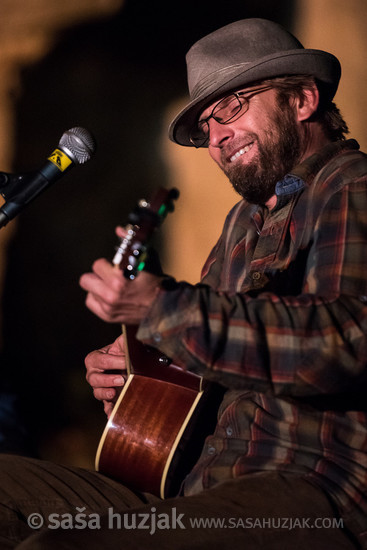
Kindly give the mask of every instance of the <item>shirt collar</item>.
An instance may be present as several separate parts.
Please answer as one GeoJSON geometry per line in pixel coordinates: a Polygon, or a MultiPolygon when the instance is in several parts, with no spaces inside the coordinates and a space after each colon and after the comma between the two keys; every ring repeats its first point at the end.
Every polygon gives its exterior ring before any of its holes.
{"type": "Polygon", "coordinates": [[[277,182],[275,189],[277,200],[276,204],[273,210],[277,210],[285,205],[293,195],[297,193],[312,182],[317,173],[324,167],[327,162],[337,155],[346,150],[359,149],[359,145],[355,139],[349,139],[330,143],[324,147],[319,152],[312,155],[293,169],[291,173],[285,175],[283,179],[277,182]]]}

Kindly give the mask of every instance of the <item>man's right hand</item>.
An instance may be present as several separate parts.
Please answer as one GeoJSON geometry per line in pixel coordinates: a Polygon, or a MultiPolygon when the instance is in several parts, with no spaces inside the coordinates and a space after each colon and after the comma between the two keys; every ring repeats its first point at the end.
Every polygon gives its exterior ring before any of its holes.
{"type": "Polygon", "coordinates": [[[126,365],[124,347],[124,338],[122,334],[113,343],[93,352],[89,353],[85,360],[86,370],[86,379],[93,389],[95,398],[102,401],[104,405],[104,410],[109,418],[116,401],[125,382],[126,369],[126,365]]]}

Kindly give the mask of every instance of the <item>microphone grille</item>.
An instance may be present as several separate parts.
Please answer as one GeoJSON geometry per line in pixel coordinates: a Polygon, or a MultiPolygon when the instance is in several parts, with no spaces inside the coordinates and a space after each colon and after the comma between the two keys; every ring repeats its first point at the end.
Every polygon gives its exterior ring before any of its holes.
{"type": "Polygon", "coordinates": [[[87,162],[91,157],[95,151],[96,145],[93,136],[85,129],[81,127],[75,127],[66,131],[62,136],[59,143],[59,147],[66,149],[71,155],[76,164],[81,164],[87,162]]]}

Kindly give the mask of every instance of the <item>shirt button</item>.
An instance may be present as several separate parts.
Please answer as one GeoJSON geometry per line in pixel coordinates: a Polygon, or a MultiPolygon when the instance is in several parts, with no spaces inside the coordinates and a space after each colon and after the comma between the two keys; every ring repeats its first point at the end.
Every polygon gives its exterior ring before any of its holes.
{"type": "Polygon", "coordinates": [[[160,343],[162,339],[162,338],[161,334],[157,332],[152,335],[152,337],[155,343],[160,343]]]}
{"type": "Polygon", "coordinates": [[[261,273],[257,271],[255,271],[252,275],[252,279],[256,281],[260,279],[261,277],[261,273]]]}
{"type": "Polygon", "coordinates": [[[229,426],[226,428],[226,432],[227,436],[231,437],[233,434],[233,430],[231,426],[229,426]]]}
{"type": "Polygon", "coordinates": [[[211,446],[209,446],[207,450],[207,453],[210,455],[214,455],[216,451],[215,447],[211,446]]]}

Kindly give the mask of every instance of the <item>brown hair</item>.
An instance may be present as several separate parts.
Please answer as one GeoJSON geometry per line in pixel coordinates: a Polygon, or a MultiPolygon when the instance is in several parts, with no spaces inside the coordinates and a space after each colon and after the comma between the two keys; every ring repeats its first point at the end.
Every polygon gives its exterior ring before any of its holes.
{"type": "Polygon", "coordinates": [[[344,140],[349,132],[348,127],[335,103],[327,99],[323,89],[323,85],[313,77],[308,75],[296,75],[294,76],[284,76],[262,81],[262,84],[268,84],[275,88],[278,92],[278,100],[280,105],[284,105],[292,97],[303,97],[303,89],[310,89],[316,84],[320,94],[320,100],[318,108],[312,119],[319,121],[323,128],[327,136],[331,141],[344,140]]]}

